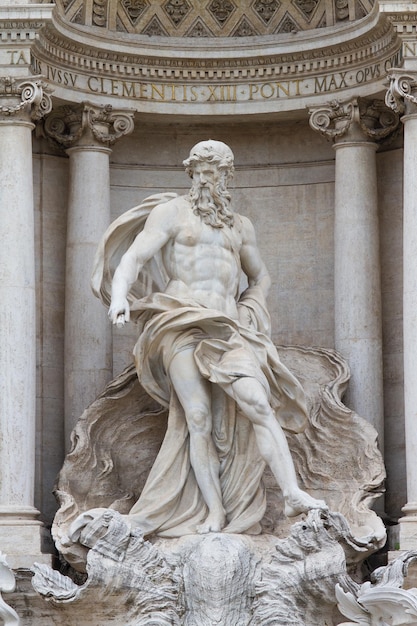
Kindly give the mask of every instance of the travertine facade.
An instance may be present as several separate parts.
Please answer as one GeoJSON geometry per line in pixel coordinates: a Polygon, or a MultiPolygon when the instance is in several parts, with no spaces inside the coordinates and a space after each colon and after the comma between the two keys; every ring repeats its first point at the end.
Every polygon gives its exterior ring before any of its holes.
{"type": "Polygon", "coordinates": [[[0,8],[0,238],[0,427],[0,547],[13,567],[30,566],[34,560],[44,561],[45,533],[37,518],[50,525],[57,507],[51,489],[63,463],[75,421],[109,381],[131,363],[131,350],[136,338],[135,328],[111,331],[105,312],[90,294],[89,280],[94,251],[109,222],[154,192],[186,192],[189,182],[180,163],[193,144],[209,137],[228,143],[237,157],[232,196],[239,211],[254,223],[261,252],[273,280],[269,301],[275,343],[336,348],[351,364],[352,380],[345,402],[377,428],[387,471],[385,503],[378,506],[393,522],[401,518],[399,537],[393,532],[392,547],[417,548],[416,375],[416,195],[417,11],[412,3],[382,1],[284,0],[223,1],[80,0],[34,3],[6,0],[0,8]]]}

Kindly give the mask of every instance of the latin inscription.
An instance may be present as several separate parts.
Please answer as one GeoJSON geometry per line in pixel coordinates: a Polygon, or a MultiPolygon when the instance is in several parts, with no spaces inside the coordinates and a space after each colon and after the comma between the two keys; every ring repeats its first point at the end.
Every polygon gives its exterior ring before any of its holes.
{"type": "MultiPolygon", "coordinates": [[[[110,96],[133,100],[167,103],[195,103],[258,102],[288,98],[293,98],[319,94],[333,93],[382,78],[392,67],[396,67],[401,62],[397,54],[386,61],[368,65],[360,69],[336,72],[320,76],[304,78],[293,78],[260,82],[217,84],[163,83],[121,79],[102,76],[88,76],[54,67],[34,59],[33,66],[34,73],[44,75],[49,82],[101,96],[110,96]]],[[[17,52],[14,58],[17,63],[19,56],[17,52]]]]}
{"type": "Polygon", "coordinates": [[[19,66],[26,66],[30,64],[30,54],[28,50],[16,49],[14,50],[0,49],[0,65],[19,66]]]}
{"type": "Polygon", "coordinates": [[[403,45],[403,55],[406,57],[413,57],[417,56],[417,44],[414,42],[404,42],[403,45]]]}

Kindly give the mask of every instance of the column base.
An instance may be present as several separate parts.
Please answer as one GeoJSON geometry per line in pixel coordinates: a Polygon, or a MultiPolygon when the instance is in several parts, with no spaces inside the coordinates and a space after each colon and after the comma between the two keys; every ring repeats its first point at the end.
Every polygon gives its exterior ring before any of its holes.
{"type": "Polygon", "coordinates": [[[406,503],[402,510],[405,516],[399,519],[400,530],[399,541],[401,551],[406,550],[417,550],[417,502],[406,503]]]}
{"type": "Polygon", "coordinates": [[[36,519],[39,515],[39,511],[33,507],[3,507],[0,507],[0,550],[6,557],[9,566],[13,569],[30,569],[35,562],[47,564],[51,566],[53,555],[53,544],[48,531],[40,521],[36,519]]]}

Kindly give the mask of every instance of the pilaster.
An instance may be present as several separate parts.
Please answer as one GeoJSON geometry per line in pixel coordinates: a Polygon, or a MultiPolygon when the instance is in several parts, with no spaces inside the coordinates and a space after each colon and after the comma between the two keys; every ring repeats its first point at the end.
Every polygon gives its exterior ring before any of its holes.
{"type": "Polygon", "coordinates": [[[28,567],[35,559],[41,561],[46,558],[41,549],[43,530],[34,505],[36,395],[36,351],[34,222],[33,207],[32,147],[31,133],[35,122],[51,109],[51,101],[41,80],[35,77],[31,80],[11,78],[0,78],[0,299],[0,471],[0,545],[13,567],[28,567]]]}
{"type": "Polygon", "coordinates": [[[86,102],[81,106],[66,106],[56,111],[47,118],[44,126],[46,135],[65,149],[69,157],[69,176],[70,180],[68,206],[66,272],[65,353],[65,427],[67,443],[76,422],[84,410],[98,395],[112,376],[112,352],[111,327],[100,303],[91,294],[90,279],[94,256],[100,239],[110,222],[110,178],[109,165],[110,147],[115,141],[133,130],[133,112],[121,110],[114,111],[110,105],[98,106],[86,102]]]}
{"type": "Polygon", "coordinates": [[[333,141],[336,153],[335,200],[335,347],[347,359],[351,369],[351,379],[345,400],[348,405],[372,424],[378,432],[380,450],[384,448],[381,300],[379,250],[379,235],[377,201],[376,153],[377,142],[387,137],[398,125],[398,116],[384,106],[383,102],[358,99],[353,99],[345,103],[333,102],[329,106],[311,110],[310,126],[333,141]]]}
{"type": "Polygon", "coordinates": [[[417,73],[398,69],[391,72],[389,76],[390,84],[386,97],[386,104],[402,115],[401,120],[404,126],[403,236],[403,322],[404,344],[404,383],[405,429],[407,482],[407,504],[403,507],[404,517],[400,519],[400,546],[402,550],[416,549],[417,545],[417,73]]]}

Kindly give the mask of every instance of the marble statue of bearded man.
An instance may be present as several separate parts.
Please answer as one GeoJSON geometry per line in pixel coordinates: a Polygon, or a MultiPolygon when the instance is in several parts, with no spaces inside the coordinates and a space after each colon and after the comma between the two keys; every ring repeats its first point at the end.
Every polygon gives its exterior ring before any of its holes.
{"type": "Polygon", "coordinates": [[[152,196],[114,222],[105,235],[98,251],[93,278],[93,290],[109,308],[110,319],[119,326],[131,320],[137,324],[139,337],[134,349],[135,364],[140,382],[147,392],[170,411],[166,435],[139,499],[128,515],[130,522],[143,530],[144,534],[172,537],[198,532],[258,533],[265,510],[265,495],[262,483],[263,468],[268,463],[283,493],[287,516],[327,506],[300,489],[284,431],[301,432],[306,424],[305,398],[301,385],[281,362],[270,338],[270,318],[265,304],[271,280],[260,255],[251,221],[233,210],[227,185],[233,173],[233,152],[222,142],[210,140],[196,144],[184,164],[193,182],[188,195],[164,194],[152,196]],[[241,291],[242,275],[246,276],[247,288],[241,291]]]}

